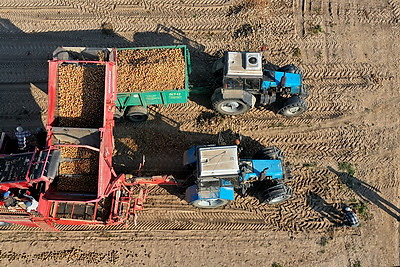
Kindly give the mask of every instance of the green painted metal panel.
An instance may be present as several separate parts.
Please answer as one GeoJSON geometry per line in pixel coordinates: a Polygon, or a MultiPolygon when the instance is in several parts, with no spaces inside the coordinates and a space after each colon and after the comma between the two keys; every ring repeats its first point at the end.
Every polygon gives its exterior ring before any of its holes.
{"type": "Polygon", "coordinates": [[[126,50],[141,50],[164,49],[181,49],[184,56],[185,64],[185,81],[184,88],[165,91],[136,92],[125,92],[117,93],[117,97],[116,106],[125,109],[129,106],[138,106],[138,105],[146,107],[147,105],[160,104],[168,105],[171,104],[183,103],[187,103],[189,92],[189,75],[192,71],[191,66],[190,54],[188,49],[186,45],[176,45],[172,46],[164,46],[144,47],[122,48],[116,48],[117,51],[126,50]]]}
{"type": "Polygon", "coordinates": [[[169,91],[165,91],[161,92],[162,95],[164,100],[164,104],[168,105],[168,104],[187,103],[188,94],[188,90],[171,90],[169,91]]]}
{"type": "Polygon", "coordinates": [[[139,47],[121,48],[115,48],[118,50],[144,50],[161,49],[173,49],[182,48],[186,49],[187,48],[186,45],[172,45],[168,46],[159,46],[143,47],[139,47]]]}
{"type": "Polygon", "coordinates": [[[163,104],[163,101],[161,93],[158,91],[154,91],[152,92],[142,92],[139,94],[142,102],[142,105],[145,106],[155,104],[163,104]]]}

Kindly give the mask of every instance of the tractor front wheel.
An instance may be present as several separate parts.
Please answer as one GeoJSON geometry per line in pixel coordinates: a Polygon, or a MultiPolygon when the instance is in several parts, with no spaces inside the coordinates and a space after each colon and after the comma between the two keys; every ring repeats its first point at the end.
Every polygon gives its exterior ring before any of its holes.
{"type": "Polygon", "coordinates": [[[247,112],[250,108],[250,106],[240,99],[224,99],[220,89],[217,89],[214,93],[212,97],[212,103],[215,110],[220,113],[226,115],[239,115],[247,112]]]}
{"type": "Polygon", "coordinates": [[[294,117],[299,115],[303,113],[308,109],[307,104],[305,100],[297,96],[292,96],[284,103],[282,108],[278,110],[278,112],[277,113],[287,117],[294,117]]]}
{"type": "Polygon", "coordinates": [[[272,147],[267,147],[263,149],[260,150],[254,154],[253,159],[275,160],[284,160],[284,155],[283,151],[275,147],[276,146],[270,146],[272,147]]]}
{"type": "Polygon", "coordinates": [[[291,73],[298,74],[302,74],[302,73],[301,69],[293,64],[288,64],[290,65],[286,65],[278,69],[277,71],[291,73]]]}
{"type": "Polygon", "coordinates": [[[143,122],[147,120],[148,118],[148,113],[147,108],[140,106],[132,106],[128,108],[125,114],[125,116],[129,121],[134,122],[143,122]]]}
{"type": "Polygon", "coordinates": [[[292,196],[292,190],[289,186],[282,183],[278,183],[277,185],[261,190],[259,194],[259,198],[261,202],[269,204],[276,204],[284,202],[292,196]]]}

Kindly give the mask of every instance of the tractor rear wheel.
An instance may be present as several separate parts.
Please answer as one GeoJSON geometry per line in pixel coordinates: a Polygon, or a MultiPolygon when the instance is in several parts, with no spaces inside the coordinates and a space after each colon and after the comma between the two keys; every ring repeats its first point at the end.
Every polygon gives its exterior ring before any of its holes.
{"type": "Polygon", "coordinates": [[[299,115],[303,113],[308,109],[307,104],[305,100],[297,96],[293,96],[289,98],[288,98],[281,109],[279,109],[277,113],[287,117],[294,117],[299,115]]]}
{"type": "Polygon", "coordinates": [[[283,151],[273,146],[269,147],[267,147],[263,149],[262,149],[254,154],[253,159],[277,160],[284,160],[284,155],[283,151]]]}
{"type": "Polygon", "coordinates": [[[261,202],[269,204],[276,204],[284,202],[292,196],[292,190],[289,186],[282,183],[278,183],[277,185],[267,188],[261,190],[259,194],[259,198],[261,202]]]}
{"type": "Polygon", "coordinates": [[[224,57],[221,58],[214,62],[212,66],[211,71],[213,75],[222,79],[224,64],[224,57]]]}
{"type": "Polygon", "coordinates": [[[147,108],[140,106],[131,106],[130,108],[129,106],[125,114],[125,115],[128,120],[132,122],[143,122],[147,120],[148,118],[148,113],[147,108]]]}
{"type": "Polygon", "coordinates": [[[218,112],[225,115],[239,115],[247,112],[250,108],[250,106],[240,99],[224,99],[220,89],[217,89],[214,93],[211,99],[214,109],[218,112]]]}
{"type": "Polygon", "coordinates": [[[227,205],[229,202],[229,200],[219,198],[216,198],[212,199],[200,199],[196,200],[191,203],[192,205],[198,208],[207,208],[211,209],[214,208],[218,208],[227,205]]]}

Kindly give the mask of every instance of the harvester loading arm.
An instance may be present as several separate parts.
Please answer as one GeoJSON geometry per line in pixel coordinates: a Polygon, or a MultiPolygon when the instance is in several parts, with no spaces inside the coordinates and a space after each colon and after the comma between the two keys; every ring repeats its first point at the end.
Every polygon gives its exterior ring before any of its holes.
{"type": "Polygon", "coordinates": [[[24,183],[26,188],[30,184],[41,181],[51,181],[55,177],[60,157],[60,150],[51,149],[40,151],[37,148],[34,152],[30,152],[17,154],[13,154],[0,157],[0,188],[14,187],[13,185],[19,184],[21,187],[24,183]]]}

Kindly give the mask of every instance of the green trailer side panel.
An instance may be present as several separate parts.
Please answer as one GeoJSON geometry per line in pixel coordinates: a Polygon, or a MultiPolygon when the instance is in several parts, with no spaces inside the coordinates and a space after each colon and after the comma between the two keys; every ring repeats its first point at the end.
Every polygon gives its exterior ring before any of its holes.
{"type": "Polygon", "coordinates": [[[163,100],[161,95],[159,91],[155,91],[151,92],[141,92],[139,95],[143,105],[144,106],[156,104],[163,104],[163,100]]]}
{"type": "Polygon", "coordinates": [[[143,47],[125,48],[116,48],[116,51],[129,50],[141,50],[164,49],[181,49],[184,57],[185,63],[185,79],[184,88],[164,91],[131,92],[118,92],[117,97],[116,106],[124,110],[130,106],[141,106],[146,107],[149,105],[155,105],[160,104],[164,105],[175,104],[187,103],[189,94],[189,75],[191,72],[191,65],[190,54],[188,48],[184,45],[175,45],[173,46],[143,47]]]}
{"type": "Polygon", "coordinates": [[[164,104],[168,105],[168,104],[187,103],[188,95],[188,90],[171,90],[169,91],[165,91],[161,92],[162,96],[164,100],[164,104]]]}
{"type": "Polygon", "coordinates": [[[142,105],[142,102],[140,97],[138,93],[118,93],[117,96],[116,106],[120,108],[122,108],[121,107],[125,109],[128,106],[133,106],[142,105]]]}
{"type": "Polygon", "coordinates": [[[188,95],[189,94],[188,90],[170,90],[166,91],[141,92],[131,93],[118,93],[117,96],[116,106],[124,109],[129,106],[142,106],[146,107],[148,105],[164,104],[165,105],[183,103],[187,103],[188,95]]]}

